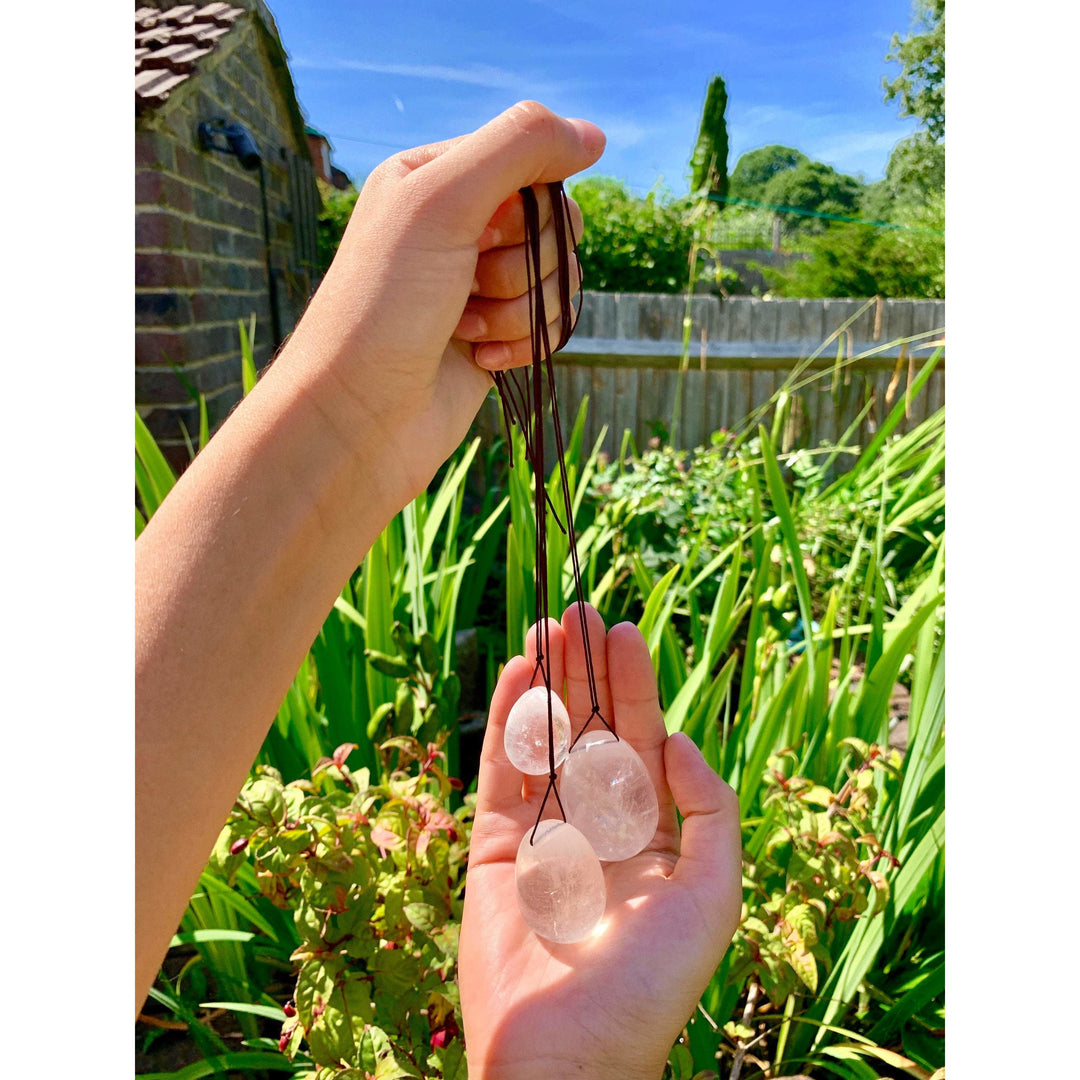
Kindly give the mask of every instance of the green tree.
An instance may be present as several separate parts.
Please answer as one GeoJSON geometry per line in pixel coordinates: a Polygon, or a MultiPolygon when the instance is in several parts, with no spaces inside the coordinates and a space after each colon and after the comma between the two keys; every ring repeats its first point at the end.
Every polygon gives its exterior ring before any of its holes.
{"type": "Polygon", "coordinates": [[[899,142],[894,148],[887,165],[885,177],[867,187],[860,205],[860,214],[868,219],[893,221],[898,212],[926,203],[929,198],[944,192],[945,149],[943,144],[933,141],[926,132],[918,132],[899,142]]]}
{"type": "Polygon", "coordinates": [[[680,292],[689,280],[688,255],[693,239],[693,226],[687,221],[690,199],[675,199],[657,190],[642,198],[633,195],[622,182],[609,177],[591,177],[572,184],[570,193],[582,210],[586,227],[578,245],[585,287],[601,291],[680,292]]]}
{"type": "Polygon", "coordinates": [[[730,194],[734,197],[762,202],[766,186],[775,175],[810,161],[807,156],[794,148],[774,144],[750,151],[740,156],[731,177],[730,194]]]}
{"type": "Polygon", "coordinates": [[[712,77],[707,90],[697,142],[691,158],[691,190],[695,192],[707,191],[723,197],[728,194],[728,178],[727,163],[729,142],[725,115],[727,100],[726,86],[723,79],[719,75],[712,77]]]}
{"type": "MultiPolygon", "coordinates": [[[[765,185],[762,201],[772,205],[830,214],[851,215],[857,208],[864,186],[856,178],[838,172],[830,166],[818,161],[806,160],[791,168],[777,172],[765,185]]],[[[819,233],[827,227],[827,220],[803,215],[783,214],[787,228],[805,233],[819,233]]]]}
{"type": "Polygon", "coordinates": [[[907,36],[902,39],[894,33],[886,61],[901,63],[901,72],[894,80],[882,79],[886,102],[900,99],[900,116],[920,119],[932,141],[944,139],[945,127],[945,0],[915,0],[912,25],[907,36]]]}

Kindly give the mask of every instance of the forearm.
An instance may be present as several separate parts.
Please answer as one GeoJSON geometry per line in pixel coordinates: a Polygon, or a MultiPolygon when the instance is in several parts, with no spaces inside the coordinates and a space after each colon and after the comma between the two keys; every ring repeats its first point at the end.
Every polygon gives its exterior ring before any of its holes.
{"type": "Polygon", "coordinates": [[[357,403],[336,395],[305,367],[304,356],[285,352],[180,480],[136,544],[137,999],[144,997],[220,828],[297,669],[341,587],[391,516],[409,497],[391,464],[382,459],[377,431],[357,411],[357,403]]]}
{"type": "Polygon", "coordinates": [[[286,349],[157,511],[136,545],[137,995],[140,1004],[217,835],[294,674],[342,585],[394,513],[420,491],[462,438],[492,382],[469,341],[528,344],[526,284],[514,291],[500,265],[524,265],[523,218],[510,199],[520,187],[564,178],[597,160],[604,138],[592,124],[559,118],[537,104],[524,101],[469,136],[395,156],[369,175],[334,261],[286,349]],[[485,323],[464,315],[474,293],[485,323]]]}

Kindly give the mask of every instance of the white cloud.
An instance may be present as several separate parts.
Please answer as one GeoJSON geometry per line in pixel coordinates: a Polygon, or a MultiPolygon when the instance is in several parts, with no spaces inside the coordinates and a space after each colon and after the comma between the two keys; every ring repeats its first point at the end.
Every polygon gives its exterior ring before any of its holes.
{"type": "Polygon", "coordinates": [[[907,125],[890,124],[887,128],[869,129],[858,125],[858,119],[809,101],[798,108],[769,104],[760,104],[733,110],[734,115],[729,114],[729,130],[731,138],[731,165],[748,150],[773,143],[795,147],[813,159],[830,164],[839,171],[851,174],[862,173],[871,178],[883,175],[889,155],[896,143],[914,130],[914,123],[907,125]]]}
{"type": "Polygon", "coordinates": [[[810,142],[805,151],[809,156],[833,165],[842,171],[875,173],[883,170],[893,147],[908,133],[893,126],[888,130],[835,132],[810,142]]]}
{"type": "Polygon", "coordinates": [[[517,73],[493,66],[480,64],[456,67],[447,65],[402,63],[362,60],[339,59],[323,61],[298,58],[291,61],[294,67],[315,70],[331,70],[358,71],[420,79],[453,82],[504,90],[520,90],[524,85],[536,86],[535,82],[517,73]]]}

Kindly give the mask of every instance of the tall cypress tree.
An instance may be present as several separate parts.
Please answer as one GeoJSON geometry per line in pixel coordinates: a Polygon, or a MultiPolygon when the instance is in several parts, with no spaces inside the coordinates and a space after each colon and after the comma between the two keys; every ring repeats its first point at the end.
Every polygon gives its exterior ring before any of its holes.
{"type": "Polygon", "coordinates": [[[692,177],[690,189],[694,192],[706,191],[725,197],[728,192],[728,135],[725,115],[727,100],[726,87],[723,78],[716,74],[710,81],[706,96],[698,138],[691,160],[692,177]]]}

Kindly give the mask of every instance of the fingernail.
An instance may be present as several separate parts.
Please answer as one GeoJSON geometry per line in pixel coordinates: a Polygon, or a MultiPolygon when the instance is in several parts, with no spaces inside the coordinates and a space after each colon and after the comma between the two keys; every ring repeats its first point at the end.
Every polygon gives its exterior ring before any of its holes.
{"type": "Polygon", "coordinates": [[[502,239],[502,234],[500,229],[491,226],[487,226],[478,241],[478,247],[480,251],[485,251],[492,248],[500,246],[502,239]]]}
{"type": "Polygon", "coordinates": [[[479,366],[493,370],[500,370],[508,364],[511,358],[510,348],[504,343],[498,342],[478,344],[474,348],[474,359],[479,366]]]}
{"type": "Polygon", "coordinates": [[[680,731],[671,734],[670,738],[678,738],[688,744],[696,752],[698,756],[703,756],[700,749],[694,740],[684,732],[680,731]]]}
{"type": "Polygon", "coordinates": [[[578,118],[569,118],[568,122],[576,131],[584,147],[591,152],[603,148],[606,144],[606,137],[600,128],[586,120],[578,118]]]}
{"type": "Polygon", "coordinates": [[[487,331],[487,324],[485,319],[476,311],[466,308],[463,313],[457,327],[456,336],[469,340],[483,336],[487,331]]]}

